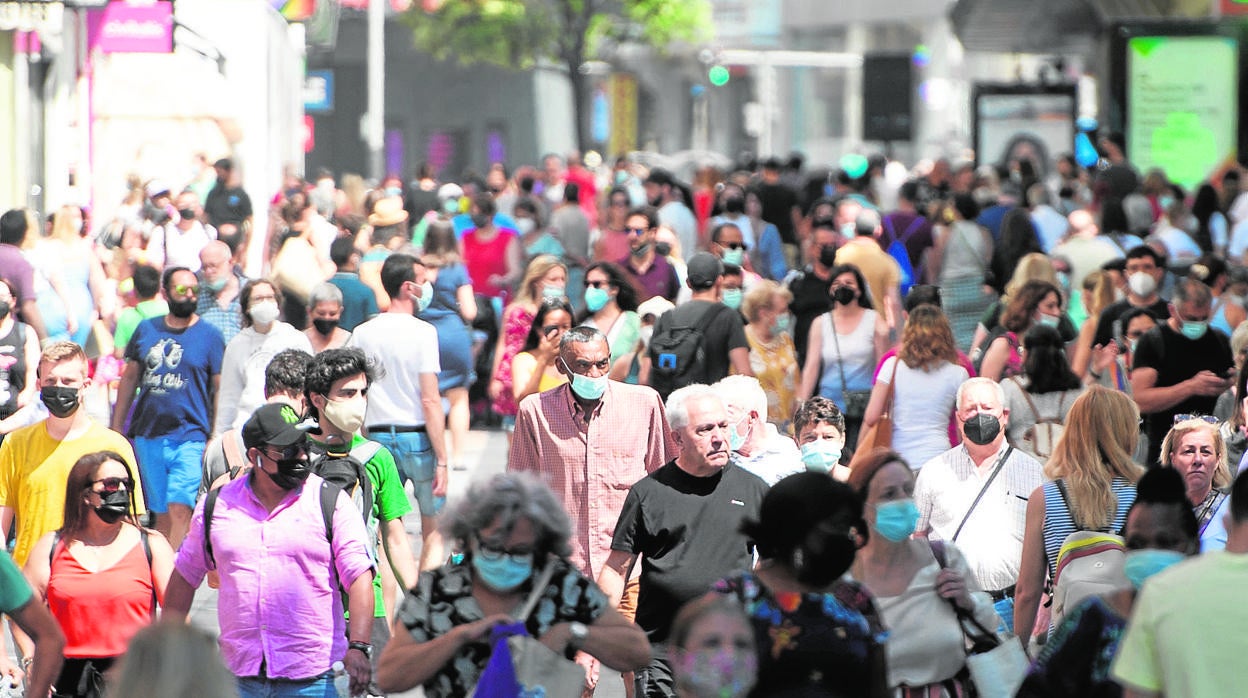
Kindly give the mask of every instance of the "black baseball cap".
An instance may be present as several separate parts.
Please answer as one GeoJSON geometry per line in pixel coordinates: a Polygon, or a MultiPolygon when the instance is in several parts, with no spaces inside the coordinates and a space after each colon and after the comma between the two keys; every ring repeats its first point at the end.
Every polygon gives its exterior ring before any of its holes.
{"type": "Polygon", "coordinates": [[[293,407],[284,403],[267,403],[256,410],[242,428],[243,444],[248,448],[262,448],[266,446],[275,446],[282,448],[304,442],[308,436],[306,430],[302,425],[303,421],[293,407]]]}

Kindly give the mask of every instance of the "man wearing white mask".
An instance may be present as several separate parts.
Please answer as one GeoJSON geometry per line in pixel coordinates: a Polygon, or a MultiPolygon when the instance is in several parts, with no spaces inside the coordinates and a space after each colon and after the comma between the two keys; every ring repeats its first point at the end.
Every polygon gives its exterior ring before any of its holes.
{"type": "Polygon", "coordinates": [[[292,326],[279,320],[282,298],[280,290],[268,280],[257,280],[246,283],[239,293],[240,306],[243,310],[243,328],[226,346],[222,363],[220,382],[214,414],[213,436],[235,429],[241,429],[257,408],[266,402],[264,390],[266,368],[275,355],[286,349],[299,349],[312,355],[313,351],[307,336],[292,326]]]}
{"type": "Polygon", "coordinates": [[[732,374],[712,386],[721,397],[729,419],[728,441],[734,463],[762,478],[770,486],[789,475],[805,471],[801,454],[793,440],[779,433],[775,425],[767,422],[767,397],[757,378],[732,374]]]}
{"type": "Polygon", "coordinates": [[[1099,316],[1093,345],[1106,346],[1113,338],[1125,335],[1125,328],[1121,326],[1120,318],[1132,308],[1146,308],[1158,322],[1164,322],[1169,316],[1169,304],[1158,292],[1161,281],[1165,275],[1165,259],[1148,245],[1140,245],[1128,251],[1124,271],[1127,281],[1126,297],[1106,307],[1099,316]]]}
{"type": "Polygon", "coordinates": [[[361,349],[375,363],[378,379],[371,385],[364,422],[365,432],[369,438],[382,444],[394,455],[401,480],[411,480],[421,516],[422,546],[421,569],[439,567],[446,561],[436,516],[444,506],[447,489],[447,460],[444,435],[444,417],[438,385],[438,375],[441,369],[436,330],[430,323],[413,316],[428,307],[433,297],[433,286],[426,278],[426,268],[416,257],[396,252],[385,259],[380,269],[380,282],[390,301],[387,311],[356,327],[347,345],[361,349]]]}

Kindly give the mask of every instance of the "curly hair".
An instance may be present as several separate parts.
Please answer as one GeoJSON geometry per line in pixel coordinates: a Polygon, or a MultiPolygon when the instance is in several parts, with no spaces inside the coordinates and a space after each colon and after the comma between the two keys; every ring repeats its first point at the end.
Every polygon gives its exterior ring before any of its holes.
{"type": "Polygon", "coordinates": [[[809,425],[826,424],[837,429],[841,434],[845,434],[845,418],[841,411],[834,401],[821,396],[814,396],[802,403],[795,412],[793,418],[793,424],[794,434],[800,437],[802,430],[809,425]]]}
{"type": "Polygon", "coordinates": [[[1017,333],[1026,331],[1033,324],[1033,317],[1037,308],[1043,300],[1051,294],[1057,294],[1060,304],[1062,297],[1061,292],[1058,287],[1050,283],[1042,281],[1028,281],[1011,298],[1001,317],[1001,325],[1007,330],[1017,333]]]}
{"type": "Polygon", "coordinates": [[[910,313],[903,330],[901,345],[897,355],[909,368],[927,371],[943,362],[956,363],[958,359],[956,345],[949,322],[943,312],[934,305],[926,304],[917,307],[910,313]]]}
{"type": "Polygon", "coordinates": [[[538,560],[551,553],[564,557],[570,554],[569,538],[572,532],[572,524],[562,505],[546,485],[536,477],[520,473],[500,473],[488,479],[474,482],[466,495],[446,515],[446,529],[463,551],[471,550],[470,544],[481,531],[497,523],[502,537],[508,535],[521,518],[527,519],[535,529],[538,560]]]}

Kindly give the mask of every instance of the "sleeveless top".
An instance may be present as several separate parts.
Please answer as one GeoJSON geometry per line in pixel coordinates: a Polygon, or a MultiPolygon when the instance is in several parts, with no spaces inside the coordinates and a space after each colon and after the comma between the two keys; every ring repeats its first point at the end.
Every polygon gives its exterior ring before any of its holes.
{"type": "Polygon", "coordinates": [[[822,341],[822,368],[819,384],[819,394],[834,401],[844,410],[844,390],[871,390],[873,381],[872,375],[876,365],[874,337],[877,314],[875,310],[865,309],[859,324],[848,334],[837,334],[830,312],[824,314],[817,320],[821,323],[822,341]],[[843,369],[845,385],[842,385],[841,374],[843,369]]]}
{"type": "Polygon", "coordinates": [[[948,239],[944,247],[942,266],[939,276],[941,286],[955,279],[974,278],[982,278],[991,254],[991,250],[979,226],[972,221],[957,221],[948,227],[948,239]]]}
{"type": "Polygon", "coordinates": [[[26,370],[25,346],[26,332],[30,330],[19,321],[14,321],[10,330],[4,337],[0,337],[0,419],[10,416],[17,410],[17,396],[25,388],[26,370]]]}
{"type": "Polygon", "coordinates": [[[62,539],[55,544],[47,590],[48,607],[67,638],[63,656],[71,658],[115,657],[124,653],[131,638],[142,628],[152,623],[154,591],[151,571],[140,540],[113,566],[93,573],[84,568],[69,551],[62,539]]]}
{"type": "MultiPolygon", "coordinates": [[[[1050,577],[1054,576],[1056,559],[1062,544],[1068,535],[1078,530],[1088,530],[1077,528],[1055,482],[1047,482],[1042,486],[1045,500],[1044,539],[1048,570],[1050,577]]],[[[1116,498],[1116,511],[1108,531],[1119,535],[1125,525],[1127,511],[1136,499],[1136,486],[1121,477],[1115,477],[1110,486],[1116,498]]]]}

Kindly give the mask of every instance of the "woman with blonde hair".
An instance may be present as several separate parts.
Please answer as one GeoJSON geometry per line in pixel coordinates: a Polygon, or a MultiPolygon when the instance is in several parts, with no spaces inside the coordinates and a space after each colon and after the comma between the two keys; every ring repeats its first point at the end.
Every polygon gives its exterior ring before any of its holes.
{"type": "Polygon", "coordinates": [[[795,405],[794,397],[800,381],[800,371],[791,334],[792,317],[788,309],[794,295],[788,289],[771,280],[761,280],[744,295],[741,311],[749,322],[745,327],[751,368],[767,396],[768,406],[767,420],[786,433],[795,405]]]}
{"type": "Polygon", "coordinates": [[[1022,555],[1015,596],[1014,629],[1022,638],[1034,625],[1046,577],[1054,578],[1057,554],[1067,535],[1080,530],[1122,531],[1128,511],[1135,499],[1135,485],[1145,470],[1132,460],[1139,430],[1139,411],[1132,399],[1121,392],[1093,385],[1074,402],[1066,419],[1066,428],[1043,471],[1050,480],[1032,492],[1027,505],[1022,555]]]}
{"type": "Polygon", "coordinates": [[[971,376],[960,363],[950,325],[941,310],[933,305],[923,304],[911,311],[903,330],[900,348],[896,356],[885,359],[878,372],[864,419],[864,427],[873,426],[883,416],[891,384],[893,425],[892,448],[916,469],[950,448],[946,428],[954,411],[958,387],[971,376]]]}
{"type": "Polygon", "coordinates": [[[503,417],[504,428],[510,433],[514,426],[518,405],[514,398],[511,368],[514,357],[522,351],[540,302],[546,298],[565,298],[568,268],[557,258],[550,255],[538,255],[530,261],[513,300],[503,312],[502,327],[495,349],[488,391],[494,410],[503,417]]]}
{"type": "Polygon", "coordinates": [[[1084,380],[1090,380],[1089,367],[1092,356],[1097,324],[1104,309],[1115,302],[1115,286],[1113,276],[1106,270],[1097,270],[1088,274],[1083,281],[1081,299],[1085,310],[1086,316],[1079,330],[1071,363],[1071,367],[1075,374],[1084,380]]]}
{"type": "Polygon", "coordinates": [[[1232,480],[1228,464],[1226,444],[1216,419],[1197,415],[1177,415],[1175,424],[1162,441],[1160,459],[1162,466],[1175,468],[1183,477],[1187,490],[1187,498],[1198,521],[1201,552],[1222,550],[1226,547],[1227,533],[1223,518],[1229,508],[1229,490],[1232,480]]]}

